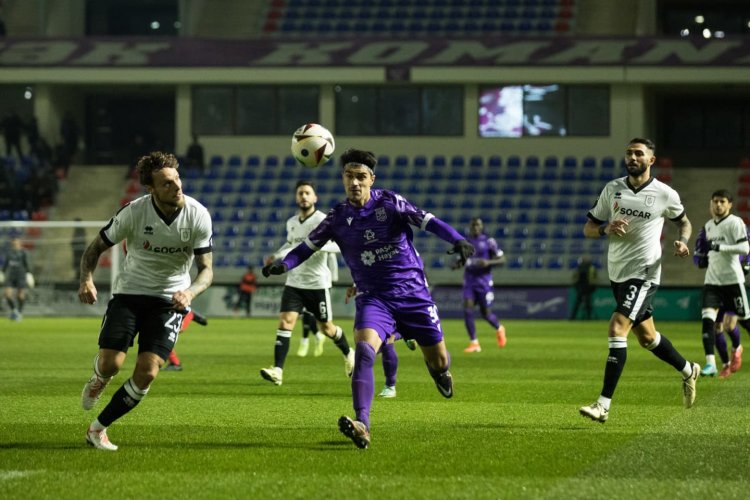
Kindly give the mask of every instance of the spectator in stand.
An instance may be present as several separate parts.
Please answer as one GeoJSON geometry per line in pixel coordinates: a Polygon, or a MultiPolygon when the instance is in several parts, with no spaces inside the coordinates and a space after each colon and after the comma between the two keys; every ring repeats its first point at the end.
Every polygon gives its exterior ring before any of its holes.
{"type": "Polygon", "coordinates": [[[40,139],[40,137],[37,118],[33,116],[25,127],[30,153],[34,156],[38,158],[36,147],[40,139]]]}
{"type": "Polygon", "coordinates": [[[197,134],[193,134],[193,141],[188,147],[186,154],[187,167],[194,168],[198,168],[202,170],[205,166],[205,159],[204,150],[203,146],[199,143],[197,134]]]}
{"type": "Polygon", "coordinates": [[[72,163],[78,148],[79,134],[79,127],[75,120],[71,111],[66,111],[61,121],[60,132],[63,143],[65,156],[67,165],[72,163]]]}
{"type": "Polygon", "coordinates": [[[235,309],[236,312],[241,308],[245,310],[246,317],[251,315],[251,309],[252,295],[257,290],[256,277],[252,265],[249,265],[246,271],[243,275],[240,283],[238,286],[239,295],[235,309]]]}
{"type": "Polygon", "coordinates": [[[11,110],[2,121],[2,126],[6,150],[6,156],[11,156],[14,147],[18,155],[19,162],[22,156],[22,152],[20,143],[23,126],[23,123],[20,117],[15,110],[11,110]]]}

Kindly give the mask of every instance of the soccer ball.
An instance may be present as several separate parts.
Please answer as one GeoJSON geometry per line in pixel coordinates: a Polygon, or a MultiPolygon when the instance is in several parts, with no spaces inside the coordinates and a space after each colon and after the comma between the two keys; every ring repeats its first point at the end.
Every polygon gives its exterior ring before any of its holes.
{"type": "Polygon", "coordinates": [[[335,143],[334,138],[330,131],[321,125],[313,123],[308,123],[298,128],[294,133],[292,137],[291,150],[293,157],[303,166],[309,168],[316,168],[321,166],[327,162],[335,149],[335,143]]]}

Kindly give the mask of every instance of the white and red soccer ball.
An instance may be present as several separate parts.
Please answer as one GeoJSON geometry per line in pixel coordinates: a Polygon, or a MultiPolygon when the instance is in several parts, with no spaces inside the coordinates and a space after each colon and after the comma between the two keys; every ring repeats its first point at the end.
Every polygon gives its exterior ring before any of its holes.
{"type": "Polygon", "coordinates": [[[317,168],[326,163],[334,152],[335,148],[335,143],[334,138],[330,131],[321,125],[314,123],[308,123],[298,128],[294,133],[292,137],[291,150],[293,157],[303,166],[309,168],[317,168]]]}

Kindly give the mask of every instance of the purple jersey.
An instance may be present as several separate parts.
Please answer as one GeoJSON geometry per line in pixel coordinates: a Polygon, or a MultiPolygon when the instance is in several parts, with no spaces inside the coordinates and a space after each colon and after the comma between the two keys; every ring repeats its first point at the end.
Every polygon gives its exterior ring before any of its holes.
{"type": "Polygon", "coordinates": [[[318,249],[331,239],[337,243],[360,293],[374,293],[386,297],[398,297],[424,290],[428,295],[422,262],[413,245],[412,225],[424,230],[428,222],[434,216],[418,208],[398,194],[388,190],[372,189],[370,200],[361,208],[352,205],[346,201],[335,206],[326,217],[309,235],[307,240],[308,246],[318,249]]]}
{"type": "Polygon", "coordinates": [[[477,259],[489,260],[498,258],[503,255],[503,252],[498,246],[495,239],[483,233],[475,237],[469,235],[466,240],[473,245],[475,249],[475,254],[466,263],[464,275],[464,287],[480,287],[491,288],[493,284],[492,281],[492,266],[479,266],[475,264],[477,259]]]}

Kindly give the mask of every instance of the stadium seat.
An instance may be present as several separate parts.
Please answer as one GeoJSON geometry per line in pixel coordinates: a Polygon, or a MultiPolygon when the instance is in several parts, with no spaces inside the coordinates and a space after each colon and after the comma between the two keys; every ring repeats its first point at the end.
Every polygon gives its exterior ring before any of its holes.
{"type": "Polygon", "coordinates": [[[212,155],[209,161],[209,167],[213,169],[214,168],[220,167],[224,165],[224,159],[222,155],[212,155]]]}
{"type": "Polygon", "coordinates": [[[493,168],[497,169],[501,168],[502,164],[502,160],[500,156],[498,155],[493,155],[489,157],[488,161],[488,165],[492,170],[493,168]]]}

